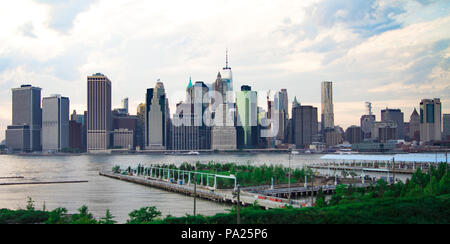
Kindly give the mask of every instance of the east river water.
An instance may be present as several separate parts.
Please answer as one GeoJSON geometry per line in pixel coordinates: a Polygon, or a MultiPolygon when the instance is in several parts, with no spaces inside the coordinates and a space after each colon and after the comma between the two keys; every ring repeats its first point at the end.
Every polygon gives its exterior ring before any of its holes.
{"type": "MultiPolygon", "coordinates": [[[[179,165],[184,162],[191,163],[199,162],[206,163],[212,161],[219,163],[232,163],[260,165],[265,164],[283,165],[301,168],[306,164],[323,162],[320,155],[293,155],[290,161],[287,154],[267,153],[250,154],[246,153],[237,153],[233,154],[204,154],[192,156],[152,155],[94,155],[64,156],[34,156],[0,155],[0,177],[23,176],[23,179],[0,179],[0,183],[15,182],[70,181],[88,181],[88,183],[40,185],[0,185],[0,208],[18,209],[26,207],[27,197],[31,197],[35,202],[36,208],[42,208],[45,201],[46,210],[52,210],[58,207],[65,207],[69,213],[74,213],[83,205],[87,205],[96,218],[103,217],[106,209],[110,209],[116,220],[120,223],[125,223],[131,211],[146,206],[155,206],[161,211],[163,215],[182,216],[193,213],[193,198],[148,187],[99,176],[99,171],[106,170],[111,170],[113,166],[118,165],[124,168],[131,166],[157,164],[174,164],[179,165]]],[[[204,215],[212,215],[228,210],[230,206],[202,200],[197,200],[197,212],[204,215]]]]}

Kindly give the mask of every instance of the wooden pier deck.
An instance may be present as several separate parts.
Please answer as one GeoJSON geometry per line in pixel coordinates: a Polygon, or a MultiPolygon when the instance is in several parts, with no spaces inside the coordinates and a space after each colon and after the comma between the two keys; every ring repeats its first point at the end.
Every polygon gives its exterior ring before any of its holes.
{"type": "MultiPolygon", "coordinates": [[[[189,196],[194,196],[194,184],[186,185],[181,185],[156,178],[117,174],[112,172],[105,172],[103,171],[98,173],[102,176],[138,184],[152,187],[189,196]]],[[[264,198],[257,194],[245,191],[241,191],[240,200],[242,206],[247,206],[253,204],[256,200],[260,206],[265,209],[280,208],[284,207],[288,203],[286,199],[284,199],[273,197],[264,198]]],[[[196,193],[199,198],[216,202],[232,204],[237,204],[237,199],[233,195],[232,190],[220,189],[215,190],[211,188],[204,187],[197,185],[196,193]]],[[[295,201],[291,201],[293,207],[302,207],[299,203],[295,201]]]]}

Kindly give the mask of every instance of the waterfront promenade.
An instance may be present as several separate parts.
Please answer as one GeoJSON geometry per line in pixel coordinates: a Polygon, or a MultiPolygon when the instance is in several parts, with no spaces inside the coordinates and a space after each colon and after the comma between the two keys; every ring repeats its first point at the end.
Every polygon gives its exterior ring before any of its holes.
{"type": "MultiPolygon", "coordinates": [[[[182,185],[170,182],[162,179],[129,175],[123,175],[110,172],[102,171],[98,173],[103,176],[115,179],[152,187],[167,191],[173,192],[190,196],[194,196],[194,184],[188,184],[182,185]]],[[[233,190],[229,189],[225,189],[215,190],[211,188],[197,185],[196,193],[199,198],[216,202],[232,204],[237,204],[237,198],[233,194],[233,190]]],[[[265,209],[280,208],[284,207],[288,202],[286,199],[270,197],[263,199],[260,195],[242,190],[244,191],[241,191],[240,200],[242,206],[247,206],[253,204],[256,200],[260,206],[265,209]]],[[[292,206],[298,208],[302,206],[299,201],[292,201],[292,206]]]]}

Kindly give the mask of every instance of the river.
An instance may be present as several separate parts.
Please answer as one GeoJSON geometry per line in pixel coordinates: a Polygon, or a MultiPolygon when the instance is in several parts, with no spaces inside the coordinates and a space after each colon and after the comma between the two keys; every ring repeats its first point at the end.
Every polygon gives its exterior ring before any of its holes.
{"type": "MultiPolygon", "coordinates": [[[[186,196],[167,192],[156,189],[99,176],[98,172],[102,170],[109,170],[115,165],[119,165],[124,168],[128,166],[135,166],[141,164],[173,163],[178,165],[184,162],[193,163],[198,161],[205,162],[211,161],[222,162],[250,163],[256,165],[265,164],[282,164],[288,167],[289,161],[288,156],[283,154],[217,154],[189,156],[151,155],[91,155],[69,156],[34,156],[0,155],[0,177],[23,176],[23,179],[0,179],[0,183],[12,182],[49,181],[70,181],[87,180],[88,183],[41,185],[22,185],[0,186],[0,208],[18,209],[26,207],[26,198],[31,197],[35,202],[36,208],[42,209],[44,202],[47,209],[51,210],[59,207],[65,207],[69,213],[74,213],[83,205],[87,205],[95,217],[103,217],[106,209],[110,209],[116,220],[120,223],[125,223],[131,211],[146,206],[154,206],[165,215],[182,216],[193,213],[193,198],[186,196]]],[[[202,200],[197,200],[198,214],[211,215],[226,211],[230,206],[202,200]]],[[[291,161],[292,167],[301,167],[304,163],[320,161],[320,155],[294,155],[291,161]]]]}

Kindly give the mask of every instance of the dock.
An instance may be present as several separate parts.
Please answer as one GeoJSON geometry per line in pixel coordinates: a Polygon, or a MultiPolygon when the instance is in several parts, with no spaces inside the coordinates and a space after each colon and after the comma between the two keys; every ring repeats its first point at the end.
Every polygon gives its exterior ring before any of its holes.
{"type": "MultiPolygon", "coordinates": [[[[194,196],[194,184],[186,184],[182,185],[174,183],[158,178],[130,175],[124,175],[111,172],[101,171],[99,175],[115,179],[151,187],[188,196],[194,196]]],[[[242,190],[240,196],[240,205],[245,206],[252,205],[256,200],[260,206],[265,209],[282,208],[289,204],[288,200],[283,198],[261,196],[260,194],[249,192],[242,190]]],[[[233,191],[230,189],[214,189],[209,187],[205,187],[197,185],[196,193],[197,197],[202,199],[220,203],[233,204],[237,204],[237,198],[233,195],[233,191]]],[[[299,208],[302,206],[300,202],[292,200],[290,205],[295,208],[299,208]]]]}
{"type": "Polygon", "coordinates": [[[332,171],[336,170],[345,171],[353,171],[376,172],[389,172],[393,174],[404,174],[411,175],[415,173],[418,168],[424,170],[428,170],[429,164],[421,163],[397,163],[375,162],[343,162],[341,163],[327,163],[313,164],[307,165],[308,168],[326,170],[332,171]]]}

